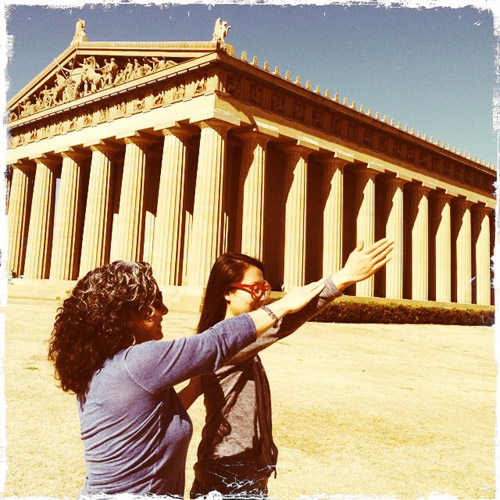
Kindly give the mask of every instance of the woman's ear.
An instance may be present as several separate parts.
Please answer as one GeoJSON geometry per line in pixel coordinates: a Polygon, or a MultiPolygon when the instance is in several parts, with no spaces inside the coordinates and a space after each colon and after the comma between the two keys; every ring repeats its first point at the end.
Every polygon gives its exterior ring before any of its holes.
{"type": "Polygon", "coordinates": [[[230,303],[231,297],[234,292],[234,290],[229,290],[224,294],[224,298],[226,302],[226,303],[230,303]]]}

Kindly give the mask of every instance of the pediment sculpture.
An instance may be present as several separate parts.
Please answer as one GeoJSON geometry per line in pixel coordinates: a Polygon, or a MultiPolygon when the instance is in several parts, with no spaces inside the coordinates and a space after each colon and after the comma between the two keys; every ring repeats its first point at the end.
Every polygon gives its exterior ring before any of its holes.
{"type": "Polygon", "coordinates": [[[153,56],[132,58],[121,57],[87,56],[80,60],[76,57],[63,67],[58,64],[58,69],[51,82],[47,84],[22,100],[10,111],[9,122],[32,115],[45,109],[101,91],[176,65],[175,61],[162,57],[153,56]]]}

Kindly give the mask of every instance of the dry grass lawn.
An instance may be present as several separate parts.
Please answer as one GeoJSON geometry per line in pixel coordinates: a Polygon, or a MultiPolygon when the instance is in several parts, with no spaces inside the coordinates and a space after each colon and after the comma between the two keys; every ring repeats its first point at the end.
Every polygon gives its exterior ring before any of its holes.
{"type": "MultiPolygon", "coordinates": [[[[270,480],[270,498],[282,500],[297,499],[303,495],[342,494],[399,498],[426,498],[433,492],[469,499],[494,497],[494,457],[496,369],[493,350],[493,329],[485,327],[460,327],[409,325],[352,325],[308,323],[297,333],[261,354],[272,387],[275,440],[279,448],[278,477],[270,480]]],[[[5,496],[75,497],[81,488],[84,471],[75,400],[56,387],[46,355],[47,343],[55,313],[55,303],[12,300],[6,311],[6,356],[5,365],[7,408],[8,469],[5,496]]],[[[196,315],[172,313],[163,321],[166,338],[192,334],[197,320],[196,315]]],[[[190,412],[196,427],[188,458],[186,484],[188,488],[192,479],[192,466],[203,419],[203,404],[198,400],[190,412]]]]}

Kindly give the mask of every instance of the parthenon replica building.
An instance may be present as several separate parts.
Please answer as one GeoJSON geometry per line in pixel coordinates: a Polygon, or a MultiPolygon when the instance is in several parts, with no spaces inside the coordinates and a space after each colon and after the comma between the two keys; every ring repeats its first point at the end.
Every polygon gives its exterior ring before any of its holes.
{"type": "Polygon", "coordinates": [[[84,22],[79,19],[72,44],[8,102],[8,161],[10,176],[8,206],[9,236],[9,269],[26,280],[76,280],[91,269],[118,259],[151,262],[158,283],[171,294],[202,293],[213,261],[224,251],[239,251],[263,260],[273,290],[286,290],[338,270],[358,241],[368,243],[385,236],[395,241],[394,255],[385,270],[347,291],[358,296],[489,305],[492,300],[490,260],[492,253],[495,167],[450,149],[443,143],[378,115],[300,80],[242,53],[239,58],[225,41],[228,25],[218,19],[212,42],[88,42],[84,22]]]}

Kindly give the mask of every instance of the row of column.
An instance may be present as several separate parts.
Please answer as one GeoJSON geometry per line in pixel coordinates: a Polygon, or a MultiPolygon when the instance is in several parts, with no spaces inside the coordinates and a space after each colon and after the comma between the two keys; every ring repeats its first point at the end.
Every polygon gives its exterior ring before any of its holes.
{"type": "MultiPolygon", "coordinates": [[[[29,167],[25,164],[14,165],[9,208],[9,252],[11,269],[18,271],[24,266],[24,276],[28,278],[73,279],[96,267],[117,259],[142,260],[145,226],[144,206],[147,151],[153,139],[139,134],[126,138],[119,213],[111,247],[112,211],[113,157],[119,149],[116,144],[104,142],[90,147],[90,151],[72,150],[63,153],[57,211],[54,215],[55,184],[58,161],[49,156],[35,159],[36,171],[32,196],[29,167]],[[86,205],[83,201],[82,174],[90,154],[91,158],[86,205]],[[27,236],[26,255],[22,255],[27,236]],[[32,198],[30,214],[28,199],[32,198]]],[[[474,249],[476,277],[477,303],[490,304],[490,238],[489,209],[461,199],[456,200],[456,240],[452,242],[451,196],[414,183],[407,185],[407,207],[405,211],[403,191],[405,180],[378,172],[362,165],[352,167],[356,175],[354,203],[356,240],[369,244],[375,240],[375,179],[378,174],[385,187],[385,235],[395,242],[394,254],[385,271],[385,297],[403,298],[405,247],[410,255],[411,299],[429,300],[429,223],[434,225],[435,300],[448,302],[452,299],[452,273],[456,274],[456,302],[470,303],[472,299],[472,218],[477,232],[474,249]],[[408,242],[404,242],[404,219],[411,221],[408,242]],[[436,213],[430,218],[428,201],[435,198],[436,213]],[[455,247],[457,264],[452,271],[452,243],[455,247]]],[[[163,152],[151,260],[158,281],[163,284],[204,286],[212,263],[227,246],[224,210],[225,170],[229,124],[214,120],[200,124],[200,140],[192,221],[189,235],[185,235],[184,204],[188,143],[192,131],[176,126],[163,130],[163,152]],[[187,254],[187,280],[182,281],[182,261],[187,254]]],[[[284,184],[285,224],[283,282],[285,290],[304,283],[306,251],[307,173],[309,155],[314,151],[303,146],[282,147],[286,157],[284,184]]],[[[243,143],[240,175],[241,191],[241,252],[263,259],[265,174],[268,137],[258,132],[247,132],[239,135],[243,143]]],[[[347,162],[332,154],[318,158],[324,169],[323,273],[331,273],[342,267],[344,183],[344,169],[347,162]]],[[[374,277],[356,284],[356,296],[374,296],[374,277]]]]}

